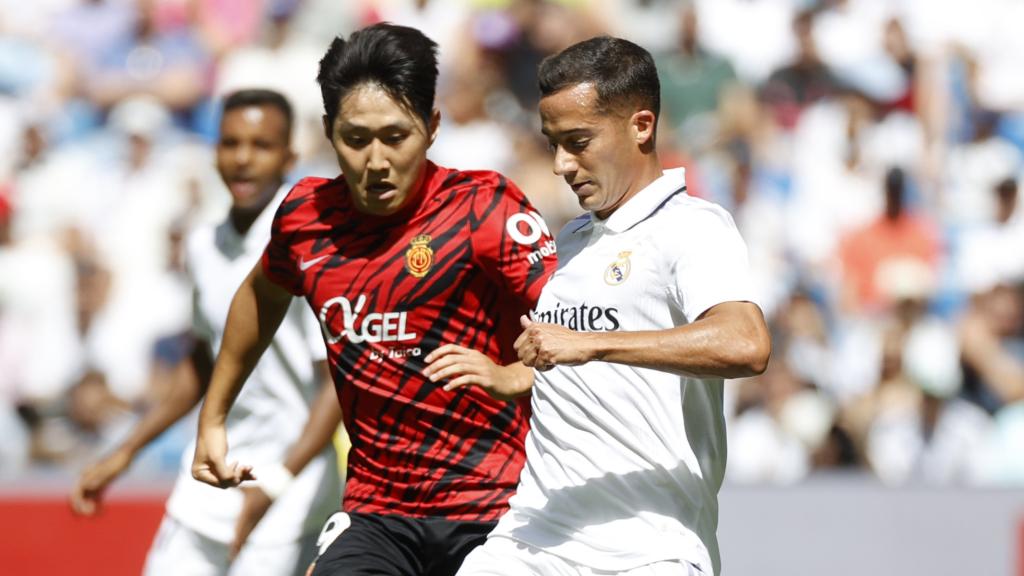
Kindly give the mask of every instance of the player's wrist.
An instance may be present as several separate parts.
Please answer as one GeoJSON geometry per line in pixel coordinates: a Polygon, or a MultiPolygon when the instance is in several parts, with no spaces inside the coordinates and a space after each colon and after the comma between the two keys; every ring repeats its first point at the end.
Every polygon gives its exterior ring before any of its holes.
{"type": "Polygon", "coordinates": [[[295,479],[295,475],[282,463],[270,464],[272,465],[261,466],[256,472],[256,484],[267,497],[274,501],[283,495],[289,488],[295,479]]]}
{"type": "Polygon", "coordinates": [[[126,469],[134,459],[140,449],[140,448],[133,445],[125,445],[118,448],[111,453],[109,457],[117,466],[121,470],[126,469]]]}
{"type": "Polygon", "coordinates": [[[584,364],[591,361],[598,361],[603,359],[609,351],[603,333],[591,332],[579,332],[576,350],[580,356],[579,360],[579,364],[584,364]]]}

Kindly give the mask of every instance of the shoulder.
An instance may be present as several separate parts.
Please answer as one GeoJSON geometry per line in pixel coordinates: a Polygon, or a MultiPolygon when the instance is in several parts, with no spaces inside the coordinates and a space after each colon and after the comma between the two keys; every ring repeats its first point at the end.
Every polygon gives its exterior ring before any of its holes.
{"type": "Polygon", "coordinates": [[[682,234],[706,233],[721,230],[735,229],[735,224],[731,214],[723,207],[716,203],[689,195],[684,192],[677,195],[667,202],[660,214],[658,220],[662,228],[668,227],[682,234]]]}
{"type": "Polygon", "coordinates": [[[317,218],[317,213],[323,209],[322,202],[314,202],[315,199],[338,198],[344,181],[340,177],[333,180],[319,177],[305,177],[295,184],[278,207],[275,216],[275,227],[302,224],[317,218]]]}
{"type": "Polygon", "coordinates": [[[572,238],[579,237],[586,227],[591,224],[592,220],[590,212],[586,212],[574,218],[562,226],[558,233],[557,240],[559,245],[572,241],[572,238]]]}
{"type": "Polygon", "coordinates": [[[450,170],[442,183],[442,189],[458,190],[464,193],[468,193],[479,199],[506,198],[513,198],[517,199],[524,196],[516,185],[506,176],[496,171],[484,170],[450,170]]]}
{"type": "Polygon", "coordinates": [[[310,199],[325,190],[333,187],[340,186],[340,179],[328,179],[320,177],[304,177],[293,186],[285,198],[284,203],[291,201],[304,200],[310,199]]]}

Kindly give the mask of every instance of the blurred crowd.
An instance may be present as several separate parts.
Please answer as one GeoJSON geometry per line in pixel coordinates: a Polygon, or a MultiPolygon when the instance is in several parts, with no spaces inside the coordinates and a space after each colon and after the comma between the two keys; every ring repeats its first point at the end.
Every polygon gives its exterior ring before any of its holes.
{"type": "MultiPolygon", "coordinates": [[[[337,166],[321,130],[322,105],[315,79],[319,59],[332,37],[381,20],[418,27],[440,44],[442,129],[430,157],[447,167],[497,169],[514,178],[555,230],[581,211],[564,182],[554,176],[537,115],[536,66],[545,55],[601,32],[632,39],[655,54],[662,80],[661,155],[669,164],[686,166],[689,192],[727,206],[748,244],[753,275],[775,339],[772,363],[762,377],[728,383],[729,483],[788,483],[833,470],[873,474],[885,482],[1024,486],[1024,218],[1018,186],[1024,173],[1024,49],[1024,2],[1002,0],[349,0],[0,0],[0,477],[15,478],[41,469],[77,470],[119,439],[143,407],[184,376],[191,313],[190,288],[182,276],[181,241],[192,225],[225,217],[229,197],[212,166],[219,97],[241,87],[270,87],[285,93],[297,109],[298,176],[336,176],[337,166]]],[[[159,441],[136,466],[173,475],[189,430],[159,441]]]]}

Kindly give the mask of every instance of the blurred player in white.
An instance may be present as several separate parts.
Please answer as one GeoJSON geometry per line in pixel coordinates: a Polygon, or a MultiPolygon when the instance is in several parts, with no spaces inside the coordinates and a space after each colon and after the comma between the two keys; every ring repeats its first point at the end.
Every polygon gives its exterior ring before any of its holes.
{"type": "MultiPolygon", "coordinates": [[[[564,178],[588,213],[564,225],[557,239],[559,263],[515,346],[524,365],[535,368],[526,465],[509,509],[485,543],[467,556],[459,575],[717,575],[721,571],[717,541],[717,494],[724,475],[726,452],[722,378],[750,376],[766,369],[771,342],[760,308],[752,302],[745,245],[728,213],[719,206],[687,195],[683,168],[663,171],[654,147],[660,100],[657,71],[649,53],[631,42],[602,36],[578,44],[546,60],[539,69],[542,127],[554,153],[554,172],[564,178]]],[[[473,383],[502,398],[527,393],[530,388],[511,389],[513,381],[466,375],[464,351],[451,350],[431,356],[428,370],[434,379],[449,378],[447,388],[473,383]]]]}
{"type": "MultiPolygon", "coordinates": [[[[147,558],[144,575],[185,575],[302,574],[315,555],[315,539],[320,526],[340,502],[340,479],[331,439],[342,418],[325,362],[326,353],[317,321],[300,300],[294,301],[270,348],[255,368],[227,419],[226,428],[232,449],[231,457],[252,464],[257,481],[253,486],[223,490],[195,481],[190,474],[194,445],[183,453],[181,471],[167,505],[166,513],[147,558]]],[[[291,148],[292,108],[284,96],[269,90],[241,90],[226,97],[216,152],[217,168],[232,196],[232,208],[223,223],[194,231],[187,240],[187,265],[194,287],[194,334],[196,342],[192,356],[196,378],[170,391],[169,396],[148,411],[130,435],[113,453],[84,471],[72,494],[72,506],[79,514],[95,514],[105,487],[126,470],[141,449],[189,412],[200,402],[208,383],[214,355],[221,345],[228,309],[236,289],[261,256],[269,237],[272,218],[287,188],[282,186],[295,158],[291,148]]]]}

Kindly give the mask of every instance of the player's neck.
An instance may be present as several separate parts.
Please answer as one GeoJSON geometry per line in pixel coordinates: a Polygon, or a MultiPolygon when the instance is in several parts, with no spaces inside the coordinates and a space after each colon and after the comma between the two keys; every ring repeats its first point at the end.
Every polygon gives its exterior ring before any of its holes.
{"type": "Polygon", "coordinates": [[[598,219],[605,220],[641,191],[663,175],[660,164],[656,154],[652,153],[643,156],[643,160],[633,167],[627,188],[617,203],[609,208],[595,212],[598,219]]]}
{"type": "Polygon", "coordinates": [[[653,152],[644,155],[642,163],[638,167],[636,176],[633,180],[632,191],[634,195],[648,186],[655,181],[662,177],[663,171],[657,153],[653,152]]]}
{"type": "Polygon", "coordinates": [[[240,236],[245,236],[253,224],[258,217],[262,210],[248,210],[236,207],[232,207],[229,213],[229,220],[232,226],[240,236]]]}

